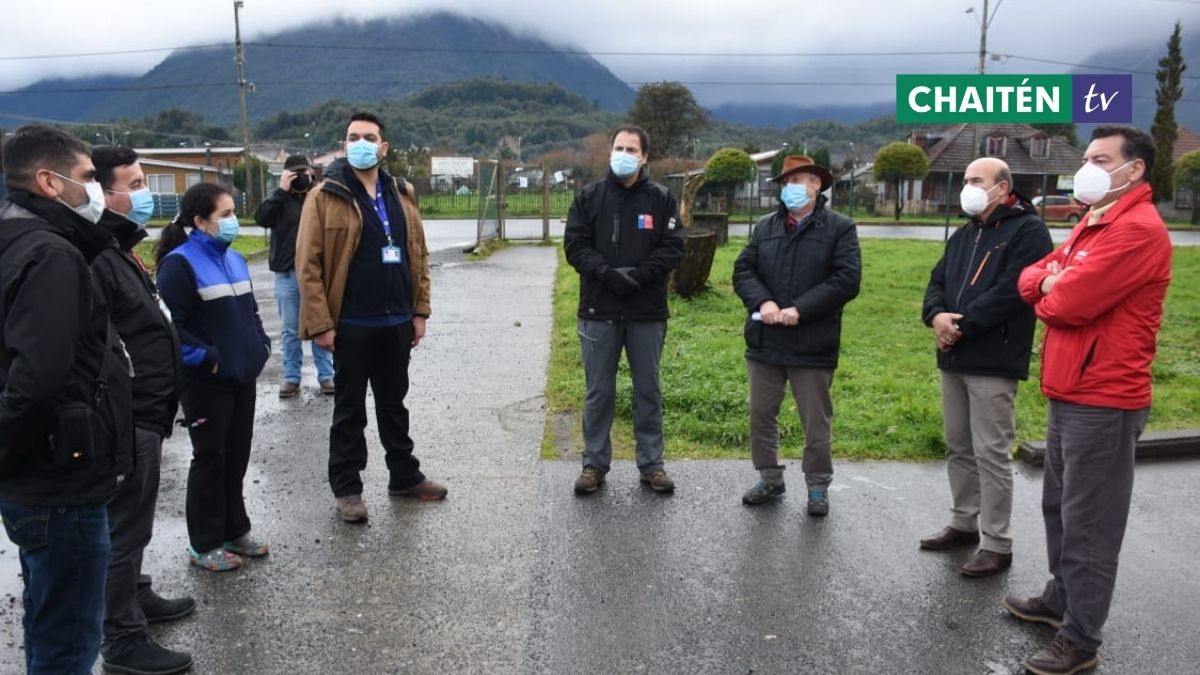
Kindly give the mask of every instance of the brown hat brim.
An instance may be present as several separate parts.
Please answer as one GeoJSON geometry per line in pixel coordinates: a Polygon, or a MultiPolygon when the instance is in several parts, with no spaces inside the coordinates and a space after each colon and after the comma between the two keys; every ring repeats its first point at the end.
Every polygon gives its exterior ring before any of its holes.
{"type": "Polygon", "coordinates": [[[832,186],[833,181],[831,172],[824,167],[816,164],[811,164],[792,168],[791,170],[785,171],[771,179],[774,182],[780,182],[785,178],[796,173],[805,172],[811,173],[819,177],[821,182],[820,192],[824,192],[832,186]]]}

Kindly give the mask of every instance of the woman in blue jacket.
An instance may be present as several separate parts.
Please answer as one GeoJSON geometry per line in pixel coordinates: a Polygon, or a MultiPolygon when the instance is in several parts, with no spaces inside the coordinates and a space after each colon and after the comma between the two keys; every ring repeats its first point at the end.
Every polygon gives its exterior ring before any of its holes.
{"type": "Polygon", "coordinates": [[[164,230],[156,250],[158,289],[173,318],[180,338],[184,369],[184,382],[181,401],[193,448],[187,488],[186,509],[191,563],[214,572],[241,568],[245,558],[267,555],[268,547],[250,536],[251,524],[244,505],[243,484],[251,450],[256,396],[256,381],[270,353],[270,340],[264,332],[245,260],[230,247],[239,230],[231,192],[215,184],[199,183],[185,192],[178,217],[164,230]]]}

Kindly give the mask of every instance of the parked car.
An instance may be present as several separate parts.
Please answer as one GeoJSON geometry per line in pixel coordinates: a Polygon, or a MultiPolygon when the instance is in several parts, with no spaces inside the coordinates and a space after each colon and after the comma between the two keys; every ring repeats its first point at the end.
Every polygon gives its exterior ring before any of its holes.
{"type": "Polygon", "coordinates": [[[1033,205],[1041,211],[1043,199],[1045,203],[1045,210],[1043,218],[1046,221],[1066,221],[1072,223],[1079,221],[1083,214],[1087,211],[1088,207],[1068,196],[1058,195],[1049,195],[1044,198],[1042,196],[1035,197],[1031,200],[1033,205]]]}

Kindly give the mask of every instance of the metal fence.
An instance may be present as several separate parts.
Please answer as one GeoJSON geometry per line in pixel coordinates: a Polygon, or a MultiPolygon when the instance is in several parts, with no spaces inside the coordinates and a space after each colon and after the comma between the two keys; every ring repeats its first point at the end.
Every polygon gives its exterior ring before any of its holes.
{"type": "Polygon", "coordinates": [[[503,167],[499,161],[491,160],[478,160],[477,165],[478,188],[476,192],[477,235],[476,246],[490,240],[502,237],[503,225],[502,199],[503,167]]]}

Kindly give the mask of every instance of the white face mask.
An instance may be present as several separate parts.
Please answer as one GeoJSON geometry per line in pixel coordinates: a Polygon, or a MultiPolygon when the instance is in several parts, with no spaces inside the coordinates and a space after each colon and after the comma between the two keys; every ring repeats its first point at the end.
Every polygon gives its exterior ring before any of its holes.
{"type": "Polygon", "coordinates": [[[59,198],[59,202],[70,208],[82,217],[92,223],[98,223],[106,206],[103,187],[95,180],[85,183],[81,183],[56,172],[51,173],[65,180],[80,186],[84,189],[88,197],[88,202],[77,207],[67,204],[59,198]]]}
{"type": "Polygon", "coordinates": [[[961,207],[966,214],[973,217],[978,215],[986,210],[991,202],[989,195],[999,184],[998,184],[987,190],[974,185],[967,185],[963,187],[960,196],[961,207]]]}
{"type": "Polygon", "coordinates": [[[1074,177],[1074,198],[1085,204],[1092,205],[1101,200],[1108,194],[1123,189],[1132,182],[1128,180],[1124,185],[1112,189],[1111,182],[1111,174],[1131,164],[1133,160],[1131,160],[1111,171],[1106,171],[1097,165],[1087,161],[1076,173],[1074,177]]]}

